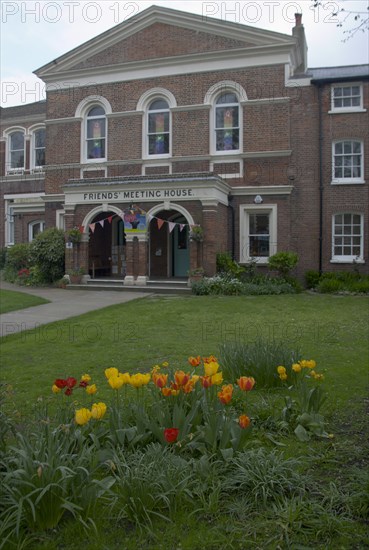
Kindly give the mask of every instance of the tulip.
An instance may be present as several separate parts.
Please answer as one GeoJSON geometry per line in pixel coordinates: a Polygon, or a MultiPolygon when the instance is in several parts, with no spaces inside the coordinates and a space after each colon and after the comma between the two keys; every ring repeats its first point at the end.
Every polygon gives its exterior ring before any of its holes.
{"type": "Polygon", "coordinates": [[[93,404],[91,410],[91,415],[93,419],[100,420],[104,416],[107,410],[107,407],[105,403],[99,402],[101,403],[93,404]]]}
{"type": "Polygon", "coordinates": [[[250,418],[246,415],[240,415],[239,418],[239,425],[242,429],[246,429],[250,424],[250,418]]]}
{"type": "Polygon", "coordinates": [[[186,385],[182,386],[183,392],[187,394],[192,392],[194,388],[194,382],[193,384],[192,380],[189,380],[186,385]]]}
{"type": "Polygon", "coordinates": [[[143,387],[141,386],[146,385],[150,382],[151,375],[150,373],[146,374],[139,373],[132,375],[129,380],[129,384],[136,388],[143,387]]]}
{"type": "Polygon", "coordinates": [[[217,372],[217,373],[211,376],[211,379],[212,385],[218,385],[222,384],[223,380],[223,376],[221,372],[217,372]]]}
{"type": "Polygon", "coordinates": [[[204,363],[217,362],[217,358],[215,356],[211,355],[208,357],[203,357],[203,361],[204,363]]]}
{"type": "Polygon", "coordinates": [[[108,378],[108,382],[111,387],[112,388],[117,390],[121,388],[123,386],[124,382],[124,380],[122,376],[118,373],[116,375],[112,375],[108,378]]]}
{"type": "Polygon", "coordinates": [[[91,416],[91,411],[86,408],[82,408],[75,411],[75,422],[80,425],[84,425],[85,424],[90,420],[91,416]]]}
{"type": "Polygon", "coordinates": [[[81,382],[90,382],[91,380],[91,376],[87,374],[83,374],[85,375],[82,375],[81,380],[81,382]]]}
{"type": "Polygon", "coordinates": [[[200,376],[196,375],[192,375],[191,380],[191,381],[193,384],[194,386],[197,383],[200,378],[200,376]]]}
{"type": "Polygon", "coordinates": [[[292,364],[292,370],[297,373],[301,372],[302,368],[300,364],[299,363],[296,363],[292,364]]]}
{"type": "Polygon", "coordinates": [[[66,386],[71,389],[75,386],[77,382],[76,378],[72,377],[68,377],[66,380],[66,386]]]}
{"type": "Polygon", "coordinates": [[[278,374],[285,374],[286,372],[286,368],[283,366],[278,366],[277,369],[278,374]]]}
{"type": "Polygon", "coordinates": [[[176,371],[174,374],[176,384],[179,386],[183,386],[186,385],[190,378],[190,376],[188,373],[184,373],[184,371],[176,371]]]}
{"type": "Polygon", "coordinates": [[[56,384],[53,384],[52,388],[52,392],[56,394],[57,393],[61,392],[60,386],[59,388],[56,384]]]}
{"type": "Polygon", "coordinates": [[[223,386],[221,391],[217,394],[219,399],[222,404],[229,404],[232,398],[233,392],[233,386],[232,384],[228,384],[223,386]]]}
{"type": "Polygon", "coordinates": [[[207,376],[202,376],[201,378],[200,376],[202,387],[206,389],[210,387],[212,384],[212,382],[211,377],[207,376]]]}
{"type": "Polygon", "coordinates": [[[175,428],[168,428],[164,430],[164,436],[165,440],[169,443],[173,443],[177,440],[179,432],[179,429],[175,428]]]}
{"type": "Polygon", "coordinates": [[[66,380],[62,379],[56,379],[54,383],[59,389],[62,389],[66,387],[67,385],[66,380]]]}
{"type": "Polygon", "coordinates": [[[163,388],[167,383],[168,375],[154,373],[152,376],[152,379],[155,385],[159,388],[163,388]]]}
{"type": "Polygon", "coordinates": [[[213,361],[209,362],[204,363],[204,367],[205,375],[210,377],[217,373],[218,369],[219,369],[219,365],[217,362],[213,361]]]}
{"type": "Polygon", "coordinates": [[[287,380],[287,378],[288,378],[286,373],[281,373],[279,376],[279,378],[283,381],[287,380]]]}
{"type": "Polygon", "coordinates": [[[201,359],[200,356],[194,357],[193,358],[192,356],[188,358],[188,361],[191,366],[196,367],[201,363],[201,359]]]}
{"type": "Polygon", "coordinates": [[[238,386],[239,386],[242,391],[251,391],[253,388],[255,384],[255,379],[252,377],[241,376],[237,381],[238,386]]]}
{"type": "Polygon", "coordinates": [[[96,393],[97,392],[97,388],[95,384],[91,385],[86,387],[86,392],[88,395],[92,395],[96,393]]]}
{"type": "Polygon", "coordinates": [[[171,388],[166,387],[162,387],[164,388],[161,388],[161,391],[164,396],[168,396],[172,395],[172,391],[171,388]]]}
{"type": "Polygon", "coordinates": [[[161,365],[163,368],[167,368],[169,366],[169,362],[166,361],[161,364],[161,365]]]}
{"type": "Polygon", "coordinates": [[[119,372],[117,368],[113,367],[105,369],[105,375],[108,380],[109,380],[110,377],[114,376],[118,376],[119,372]]]}

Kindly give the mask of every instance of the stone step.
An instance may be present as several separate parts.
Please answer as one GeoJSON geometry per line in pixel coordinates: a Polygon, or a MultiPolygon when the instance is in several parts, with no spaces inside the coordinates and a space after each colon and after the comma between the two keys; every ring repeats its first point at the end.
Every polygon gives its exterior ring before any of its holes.
{"type": "Polygon", "coordinates": [[[123,281],[105,282],[100,281],[96,283],[95,279],[87,284],[70,284],[66,286],[67,290],[105,291],[119,291],[142,292],[150,294],[191,294],[191,288],[186,285],[188,284],[156,284],[152,283],[144,286],[139,286],[137,285],[133,286],[123,285],[123,281]]]}

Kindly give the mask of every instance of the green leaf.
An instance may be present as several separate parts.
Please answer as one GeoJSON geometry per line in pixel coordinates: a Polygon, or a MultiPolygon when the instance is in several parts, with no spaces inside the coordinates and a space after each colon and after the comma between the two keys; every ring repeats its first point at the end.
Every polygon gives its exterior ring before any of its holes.
{"type": "Polygon", "coordinates": [[[294,431],[295,434],[299,441],[305,442],[310,440],[310,436],[306,429],[300,424],[299,424],[294,431]]]}

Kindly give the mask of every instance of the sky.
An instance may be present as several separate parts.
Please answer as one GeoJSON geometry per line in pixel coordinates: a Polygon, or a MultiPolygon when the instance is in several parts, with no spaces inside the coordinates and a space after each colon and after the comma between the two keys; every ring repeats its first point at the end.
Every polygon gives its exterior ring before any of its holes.
{"type": "Polygon", "coordinates": [[[369,63],[369,31],[360,31],[347,40],[347,31],[355,26],[354,16],[359,13],[361,20],[368,14],[369,0],[321,0],[322,4],[313,10],[314,0],[243,0],[235,1],[213,0],[158,0],[154,1],[134,0],[2,0],[0,5],[1,15],[0,43],[1,49],[1,106],[8,107],[45,99],[45,85],[32,72],[75,47],[124,21],[153,4],[251,26],[291,35],[294,24],[294,13],[301,12],[308,45],[308,67],[323,67],[369,63]],[[341,11],[342,8],[356,12],[352,15],[341,11]]]}

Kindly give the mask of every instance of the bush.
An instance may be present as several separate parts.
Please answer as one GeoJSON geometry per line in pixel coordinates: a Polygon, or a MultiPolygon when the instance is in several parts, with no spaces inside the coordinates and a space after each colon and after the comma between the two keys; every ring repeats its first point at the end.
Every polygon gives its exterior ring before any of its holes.
{"type": "Polygon", "coordinates": [[[248,282],[243,282],[233,276],[223,274],[210,278],[205,278],[200,281],[193,283],[192,288],[192,292],[196,295],[275,295],[296,293],[295,285],[280,279],[270,278],[263,276],[259,276],[252,279],[248,282]]]}
{"type": "Polygon", "coordinates": [[[7,249],[8,248],[3,248],[1,249],[0,250],[0,270],[4,269],[6,263],[7,249]]]}
{"type": "Polygon", "coordinates": [[[6,262],[5,267],[14,269],[16,272],[24,268],[28,268],[30,264],[30,245],[27,243],[22,243],[20,244],[16,244],[8,249],[6,257],[6,262]]]}
{"type": "Polygon", "coordinates": [[[314,289],[318,286],[321,276],[319,272],[314,270],[310,270],[305,273],[305,277],[306,287],[309,289],[314,289]]]}
{"type": "Polygon", "coordinates": [[[285,277],[289,275],[290,271],[297,265],[299,259],[297,254],[292,252],[279,252],[269,258],[268,263],[269,269],[278,271],[278,272],[281,277],[285,277]]]}
{"type": "Polygon", "coordinates": [[[231,275],[238,279],[245,272],[245,268],[241,267],[236,261],[234,261],[228,253],[218,253],[216,257],[216,267],[217,273],[231,275]]]}
{"type": "Polygon", "coordinates": [[[32,262],[38,269],[43,278],[45,283],[51,283],[61,278],[64,273],[64,255],[65,243],[63,231],[55,228],[51,228],[38,235],[31,244],[31,258],[32,262]]]}

